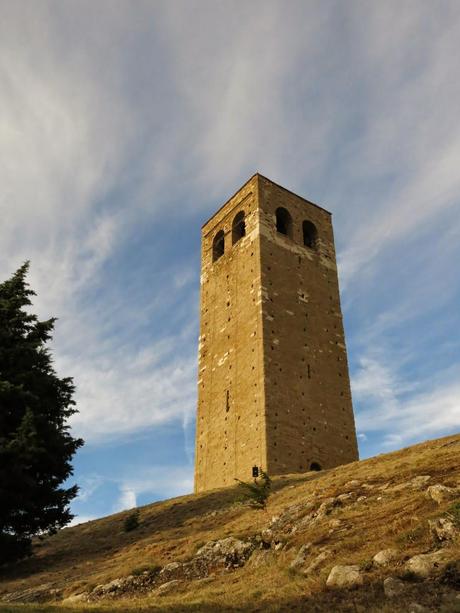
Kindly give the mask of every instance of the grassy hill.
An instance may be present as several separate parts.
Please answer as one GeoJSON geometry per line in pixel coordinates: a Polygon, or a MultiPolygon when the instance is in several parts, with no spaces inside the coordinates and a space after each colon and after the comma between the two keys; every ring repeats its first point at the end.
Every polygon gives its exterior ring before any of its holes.
{"type": "Polygon", "coordinates": [[[460,434],[322,472],[276,477],[267,511],[251,509],[238,503],[238,488],[229,488],[157,502],[139,509],[139,527],[126,533],[124,524],[128,511],[66,529],[35,544],[35,556],[0,572],[0,612],[25,611],[288,611],[460,611],[460,539],[460,434]],[[331,569],[336,565],[354,566],[355,586],[332,587],[326,585],[331,569]],[[434,553],[436,561],[423,577],[415,562],[408,562],[414,555],[434,553]],[[374,554],[392,548],[387,565],[379,565],[373,561],[374,554]],[[397,594],[390,595],[392,584],[397,594]]]}

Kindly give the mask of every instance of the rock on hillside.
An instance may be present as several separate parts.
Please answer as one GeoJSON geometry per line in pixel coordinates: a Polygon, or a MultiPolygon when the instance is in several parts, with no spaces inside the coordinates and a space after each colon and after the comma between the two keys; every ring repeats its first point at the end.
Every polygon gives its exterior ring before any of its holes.
{"type": "Polygon", "coordinates": [[[365,611],[460,610],[460,465],[460,436],[453,436],[319,473],[282,476],[274,479],[274,490],[266,512],[240,505],[235,487],[160,502],[139,509],[139,528],[127,533],[123,528],[126,512],[70,528],[37,543],[34,557],[10,568],[3,568],[0,577],[0,599],[5,603],[43,602],[84,607],[86,603],[110,603],[128,612],[134,600],[161,610],[196,610],[196,602],[202,611],[259,610],[361,610],[365,611]]]}

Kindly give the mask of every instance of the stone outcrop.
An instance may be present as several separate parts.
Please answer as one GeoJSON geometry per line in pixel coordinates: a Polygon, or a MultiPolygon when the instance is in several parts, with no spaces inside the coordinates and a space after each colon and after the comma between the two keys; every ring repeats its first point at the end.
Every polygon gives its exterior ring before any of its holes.
{"type": "Polygon", "coordinates": [[[416,555],[409,559],[406,564],[406,569],[421,578],[426,578],[433,574],[445,564],[446,556],[444,551],[436,551],[438,552],[416,555]]]}
{"type": "Polygon", "coordinates": [[[359,565],[336,565],[331,570],[326,582],[327,587],[331,588],[356,587],[363,584],[363,577],[361,573],[359,565]]]}
{"type": "Polygon", "coordinates": [[[437,484],[428,487],[426,491],[426,495],[433,500],[439,504],[449,501],[453,499],[459,495],[457,489],[445,486],[441,484],[437,484]]]}
{"type": "Polygon", "coordinates": [[[393,598],[403,595],[407,590],[407,585],[401,580],[394,577],[390,576],[385,579],[383,583],[384,593],[387,598],[393,598]]]}
{"type": "Polygon", "coordinates": [[[439,542],[445,543],[450,541],[454,541],[458,536],[459,530],[451,519],[447,517],[443,517],[428,521],[431,533],[435,539],[439,542]]]}
{"type": "Polygon", "coordinates": [[[389,548],[389,549],[382,550],[376,554],[373,558],[373,563],[377,566],[385,566],[398,558],[399,554],[397,550],[389,548]]]}

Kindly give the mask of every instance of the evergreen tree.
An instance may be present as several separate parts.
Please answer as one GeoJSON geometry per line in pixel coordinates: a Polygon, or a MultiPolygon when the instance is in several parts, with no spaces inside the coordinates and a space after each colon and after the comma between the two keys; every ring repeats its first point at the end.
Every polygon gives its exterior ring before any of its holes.
{"type": "Polygon", "coordinates": [[[68,505],[77,493],[77,486],[66,488],[61,486],[73,472],[70,460],[83,441],[71,436],[66,421],[76,411],[73,399],[74,386],[71,378],[58,378],[54,370],[50,351],[46,347],[54,329],[55,317],[43,322],[25,309],[31,304],[30,296],[36,295],[25,281],[29,266],[27,261],[10,279],[0,284],[0,564],[28,555],[31,551],[31,537],[38,534],[51,533],[67,524],[72,518],[68,505]]]}

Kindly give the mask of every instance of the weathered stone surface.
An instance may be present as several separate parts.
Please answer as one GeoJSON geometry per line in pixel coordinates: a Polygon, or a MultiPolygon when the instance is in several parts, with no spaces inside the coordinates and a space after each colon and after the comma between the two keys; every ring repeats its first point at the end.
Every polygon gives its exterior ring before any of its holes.
{"type": "Polygon", "coordinates": [[[124,578],[118,578],[111,581],[106,584],[101,584],[95,587],[91,594],[94,596],[102,596],[116,592],[120,591],[127,585],[128,585],[133,578],[132,575],[124,578]]]}
{"type": "Polygon", "coordinates": [[[81,593],[71,595],[61,601],[65,604],[71,604],[83,602],[88,602],[89,592],[83,592],[81,593]]]}
{"type": "Polygon", "coordinates": [[[327,587],[333,588],[350,587],[358,586],[363,584],[363,578],[360,569],[358,565],[335,565],[332,569],[326,582],[327,587]]]}
{"type": "Polygon", "coordinates": [[[458,490],[445,486],[441,484],[437,484],[428,487],[426,491],[426,495],[433,500],[439,504],[441,504],[454,498],[458,495],[458,490]]]}
{"type": "Polygon", "coordinates": [[[406,564],[407,570],[422,578],[426,578],[433,574],[444,565],[446,556],[444,551],[438,551],[433,553],[416,555],[408,560],[406,564]]]}
{"type": "Polygon", "coordinates": [[[52,584],[48,583],[23,590],[16,591],[3,594],[0,598],[1,601],[9,603],[14,603],[16,602],[21,603],[44,602],[58,598],[60,594],[60,590],[55,589],[52,584]]]}
{"type": "Polygon", "coordinates": [[[430,531],[434,538],[438,541],[442,542],[455,540],[457,537],[459,532],[457,528],[451,519],[445,517],[441,517],[433,520],[429,520],[430,531]]]}
{"type": "Polygon", "coordinates": [[[337,496],[337,499],[340,503],[345,504],[354,499],[355,498],[355,494],[351,492],[347,493],[343,493],[337,496]]]}
{"type": "Polygon", "coordinates": [[[303,566],[309,551],[311,548],[311,543],[307,543],[302,545],[298,551],[296,556],[290,565],[290,568],[296,570],[303,566]]]}
{"type": "Polygon", "coordinates": [[[429,481],[430,481],[431,477],[430,475],[419,475],[411,480],[410,485],[411,485],[413,489],[423,489],[429,481]]]}
{"type": "Polygon", "coordinates": [[[385,566],[395,560],[399,557],[399,552],[394,549],[391,548],[379,551],[373,558],[374,564],[378,566],[385,566]]]}
{"type": "Polygon", "coordinates": [[[201,313],[199,345],[198,404],[196,439],[195,491],[201,491],[234,484],[234,477],[247,481],[252,478],[252,466],[257,465],[273,475],[333,467],[358,459],[356,439],[340,304],[331,216],[328,212],[259,175],[254,175],[202,228],[201,313]],[[275,219],[281,207],[289,216],[283,231],[275,219]],[[244,237],[237,231],[242,227],[234,224],[239,214],[243,214],[245,227],[244,237]],[[284,385],[288,372],[293,384],[284,385]],[[306,398],[315,398],[314,402],[305,403],[306,398]],[[327,407],[327,418],[322,407],[327,407]]]}
{"type": "Polygon", "coordinates": [[[157,588],[154,591],[154,593],[160,596],[163,596],[171,593],[174,591],[183,584],[183,581],[179,580],[172,580],[162,584],[157,588]]]}
{"type": "Polygon", "coordinates": [[[399,596],[403,594],[407,591],[407,585],[401,580],[397,578],[389,576],[385,579],[383,583],[385,597],[392,598],[399,596]]]}
{"type": "Polygon", "coordinates": [[[345,484],[345,488],[349,489],[353,488],[357,488],[360,487],[360,483],[359,481],[354,479],[354,480],[349,481],[346,483],[345,484]]]}
{"type": "Polygon", "coordinates": [[[211,541],[207,543],[197,551],[195,558],[206,561],[210,566],[223,564],[227,567],[233,567],[242,566],[246,560],[250,557],[255,548],[254,543],[242,541],[233,537],[229,537],[224,539],[215,541],[211,541]]]}
{"type": "Polygon", "coordinates": [[[177,570],[181,567],[181,564],[177,562],[173,562],[166,565],[161,569],[160,574],[161,575],[167,574],[173,572],[177,570]]]}

